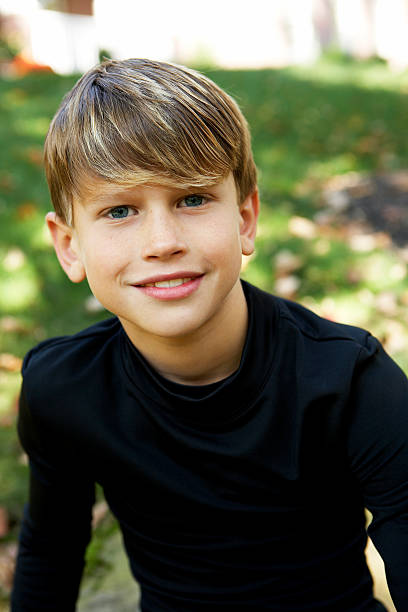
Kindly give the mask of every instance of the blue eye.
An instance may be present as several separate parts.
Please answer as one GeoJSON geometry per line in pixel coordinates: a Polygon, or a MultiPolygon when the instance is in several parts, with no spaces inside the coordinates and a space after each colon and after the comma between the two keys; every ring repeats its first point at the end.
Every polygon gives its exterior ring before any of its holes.
{"type": "Polygon", "coordinates": [[[129,207],[127,206],[117,206],[119,207],[112,208],[109,212],[109,216],[114,219],[122,219],[127,217],[129,213],[129,207]]]}
{"type": "Polygon", "coordinates": [[[202,205],[204,201],[204,196],[199,195],[195,194],[191,194],[193,195],[186,196],[182,201],[186,207],[196,207],[202,205]]]}

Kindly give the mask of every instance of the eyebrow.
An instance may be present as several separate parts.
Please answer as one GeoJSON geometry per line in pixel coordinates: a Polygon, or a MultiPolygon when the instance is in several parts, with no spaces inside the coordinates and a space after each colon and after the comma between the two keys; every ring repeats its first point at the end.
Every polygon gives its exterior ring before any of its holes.
{"type": "MultiPolygon", "coordinates": [[[[126,199],[133,200],[138,198],[138,193],[132,193],[139,185],[132,187],[113,187],[106,193],[92,195],[82,200],[83,205],[89,207],[97,207],[103,205],[110,205],[112,202],[112,198],[117,198],[121,200],[123,204],[127,204],[126,199]]],[[[221,183],[217,182],[209,185],[200,187],[196,186],[180,187],[167,187],[167,189],[174,191],[174,197],[180,197],[187,194],[203,194],[208,193],[208,191],[218,187],[221,183]]],[[[140,186],[149,188],[162,187],[162,185],[148,184],[141,184],[140,186]]]]}
{"type": "Polygon", "coordinates": [[[125,197],[135,197],[129,193],[131,189],[124,189],[119,187],[118,189],[114,189],[110,190],[106,193],[100,193],[92,194],[87,197],[86,196],[81,200],[84,206],[91,207],[95,207],[106,204],[108,205],[111,204],[113,198],[127,199],[125,197]]]}

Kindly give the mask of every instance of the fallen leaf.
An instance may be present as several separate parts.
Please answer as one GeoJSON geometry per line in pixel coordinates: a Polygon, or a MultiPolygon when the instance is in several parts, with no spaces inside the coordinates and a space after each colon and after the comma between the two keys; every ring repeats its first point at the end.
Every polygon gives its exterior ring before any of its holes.
{"type": "Polygon", "coordinates": [[[389,353],[406,352],[408,343],[408,341],[406,329],[403,324],[398,321],[392,320],[388,320],[385,322],[386,326],[383,342],[384,347],[389,353]]]}
{"type": "Polygon", "coordinates": [[[408,290],[404,290],[400,297],[400,299],[401,303],[405,306],[408,306],[408,290]]]}
{"type": "Polygon", "coordinates": [[[103,311],[105,309],[104,308],[94,295],[92,295],[85,299],[85,307],[86,311],[91,313],[103,311]]]}
{"type": "Polygon", "coordinates": [[[316,237],[317,232],[316,228],[316,224],[312,221],[306,218],[297,216],[293,216],[289,221],[289,232],[294,236],[308,240],[316,237]]]}
{"type": "Polygon", "coordinates": [[[337,213],[342,212],[348,208],[350,201],[350,196],[346,190],[340,190],[338,191],[328,191],[325,195],[325,201],[327,205],[337,213]]]}
{"type": "Polygon", "coordinates": [[[25,149],[24,154],[27,159],[34,165],[38,166],[42,166],[43,164],[43,152],[42,148],[38,147],[29,147],[25,149]]]}
{"type": "Polygon", "coordinates": [[[400,281],[404,279],[406,277],[407,273],[407,267],[405,263],[401,262],[397,262],[391,267],[390,272],[390,278],[391,278],[396,281],[400,281]]]}
{"type": "Polygon", "coordinates": [[[330,241],[326,238],[322,238],[315,242],[314,249],[313,249],[316,254],[320,256],[324,256],[328,254],[331,250],[331,246],[330,241]]]}
{"type": "Polygon", "coordinates": [[[284,277],[296,270],[300,268],[303,264],[302,258],[291,251],[287,249],[283,249],[276,254],[274,259],[275,265],[275,272],[278,277],[284,277]]]}
{"type": "Polygon", "coordinates": [[[18,54],[14,56],[11,62],[12,73],[21,76],[34,72],[52,72],[52,69],[47,65],[39,64],[35,62],[30,58],[26,56],[22,53],[18,53],[18,54]]]}
{"type": "Polygon", "coordinates": [[[356,252],[368,252],[374,250],[376,246],[376,242],[374,234],[352,234],[349,239],[349,244],[351,249],[356,252]]]}
{"type": "Polygon", "coordinates": [[[107,504],[106,501],[101,501],[94,505],[93,509],[92,518],[92,526],[95,528],[105,517],[108,512],[109,509],[107,504]]]}
{"type": "Polygon", "coordinates": [[[17,207],[17,217],[21,220],[25,220],[33,217],[37,212],[37,207],[35,203],[29,201],[21,204],[17,207]]]}
{"type": "Polygon", "coordinates": [[[3,265],[4,269],[11,272],[20,269],[24,264],[26,259],[25,255],[21,249],[14,247],[9,250],[6,254],[3,260],[3,265]]]}
{"type": "Polygon", "coordinates": [[[9,518],[7,510],[2,506],[0,506],[0,538],[3,538],[8,534],[9,530],[9,518]]]}
{"type": "Polygon", "coordinates": [[[15,565],[17,554],[17,544],[13,543],[10,543],[0,547],[0,585],[6,592],[10,592],[11,590],[14,575],[15,565]]]}
{"type": "Polygon", "coordinates": [[[367,288],[362,288],[357,294],[358,300],[363,304],[370,306],[372,306],[375,301],[375,295],[371,290],[367,288]]]}
{"type": "Polygon", "coordinates": [[[292,274],[288,276],[276,279],[274,288],[276,293],[281,296],[289,299],[293,299],[296,295],[301,283],[300,279],[292,274]]]}
{"type": "Polygon", "coordinates": [[[385,291],[380,293],[376,297],[375,302],[377,310],[386,315],[391,317],[396,315],[398,310],[397,301],[396,295],[389,291],[385,291]]]}
{"type": "Polygon", "coordinates": [[[19,457],[18,461],[20,465],[27,467],[29,465],[29,461],[28,456],[26,453],[22,453],[19,457]]]}
{"type": "Polygon", "coordinates": [[[353,285],[358,284],[363,278],[362,274],[360,270],[356,268],[350,267],[347,271],[346,275],[347,277],[348,282],[353,285]]]}
{"type": "Polygon", "coordinates": [[[21,321],[17,318],[12,316],[5,316],[0,319],[0,330],[7,333],[23,333],[21,334],[29,333],[31,328],[26,324],[21,321]]]}
{"type": "Polygon", "coordinates": [[[355,145],[353,149],[355,153],[362,154],[370,154],[377,153],[380,149],[384,142],[384,134],[380,132],[369,134],[368,135],[358,140],[355,145]]]}
{"type": "Polygon", "coordinates": [[[406,215],[406,209],[399,206],[387,203],[383,207],[382,213],[385,220],[391,223],[400,223],[405,219],[406,215]]]}
{"type": "Polygon", "coordinates": [[[22,359],[18,357],[8,353],[0,353],[0,370],[3,370],[12,372],[16,372],[21,370],[22,363],[22,359]]]}
{"type": "Polygon", "coordinates": [[[5,190],[3,191],[8,191],[12,190],[15,184],[13,177],[10,173],[4,172],[0,175],[0,189],[5,190]]]}
{"type": "Polygon", "coordinates": [[[321,307],[321,313],[320,311],[321,316],[330,320],[335,321],[337,320],[337,313],[335,301],[330,297],[326,297],[322,300],[321,307]]]}
{"type": "Polygon", "coordinates": [[[11,403],[6,411],[2,411],[0,418],[0,427],[5,428],[15,426],[15,418],[18,412],[19,404],[19,397],[18,395],[12,403],[11,403]]]}

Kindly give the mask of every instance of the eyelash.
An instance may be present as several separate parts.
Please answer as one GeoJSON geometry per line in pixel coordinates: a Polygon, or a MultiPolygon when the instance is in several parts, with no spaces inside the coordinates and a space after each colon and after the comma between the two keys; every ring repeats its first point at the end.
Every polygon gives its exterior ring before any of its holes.
{"type": "MultiPolygon", "coordinates": [[[[107,212],[107,216],[111,219],[125,219],[129,217],[129,216],[133,216],[137,214],[137,210],[128,205],[119,206],[113,207],[107,212]],[[115,211],[122,210],[120,209],[128,211],[126,215],[117,217],[112,216],[115,211]],[[129,212],[133,212],[134,214],[129,215],[129,212]]],[[[192,205],[181,206],[181,208],[198,208],[204,205],[208,201],[208,197],[202,194],[194,194],[194,193],[186,196],[180,200],[179,205],[186,201],[187,199],[192,198],[200,198],[200,203],[190,206],[192,205]]]]}
{"type": "Polygon", "coordinates": [[[135,215],[137,211],[131,207],[127,205],[122,205],[124,206],[117,206],[112,208],[107,212],[107,216],[111,219],[124,219],[128,217],[130,213],[128,212],[133,211],[135,215]],[[121,209],[126,209],[127,213],[125,216],[121,217],[113,217],[112,214],[116,211],[121,209]]]}
{"type": "Polygon", "coordinates": [[[198,198],[202,201],[198,204],[194,206],[185,206],[185,208],[198,208],[204,204],[208,201],[208,197],[202,194],[193,194],[195,193],[187,195],[179,202],[181,203],[188,199],[189,198],[198,198]]]}

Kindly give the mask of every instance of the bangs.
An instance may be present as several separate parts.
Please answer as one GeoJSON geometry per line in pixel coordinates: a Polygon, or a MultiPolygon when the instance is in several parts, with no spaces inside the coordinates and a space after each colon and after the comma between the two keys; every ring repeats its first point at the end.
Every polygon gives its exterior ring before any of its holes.
{"type": "Polygon", "coordinates": [[[211,81],[202,75],[174,65],[149,62],[145,60],[128,60],[121,62],[108,62],[83,76],[63,101],[50,127],[45,144],[45,167],[55,209],[62,218],[67,218],[67,208],[72,207],[73,198],[80,198],[86,190],[87,180],[103,180],[126,186],[149,182],[184,187],[204,187],[220,181],[232,172],[236,178],[243,175],[243,166],[252,160],[247,125],[235,102],[211,81]]]}

